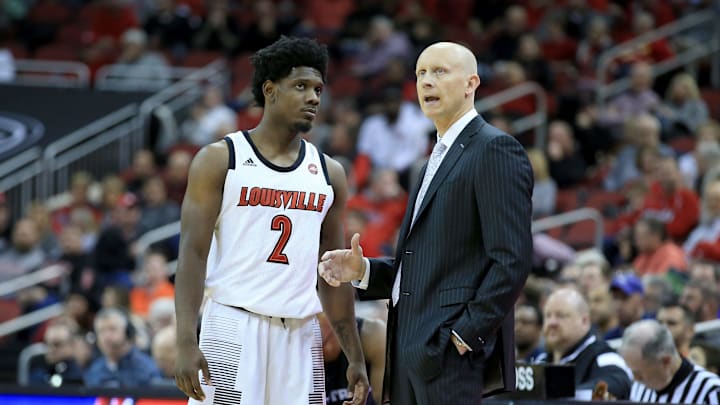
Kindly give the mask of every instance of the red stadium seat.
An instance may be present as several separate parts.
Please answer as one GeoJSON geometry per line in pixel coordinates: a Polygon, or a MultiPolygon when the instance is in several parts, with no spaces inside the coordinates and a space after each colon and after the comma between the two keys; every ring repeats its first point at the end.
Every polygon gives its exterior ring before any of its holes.
{"type": "Polygon", "coordinates": [[[616,212],[625,204],[626,200],[625,195],[621,193],[611,192],[599,189],[589,190],[588,197],[584,204],[585,207],[597,209],[599,211],[605,216],[610,210],[614,210],[616,212]]]}
{"type": "Polygon", "coordinates": [[[5,48],[9,50],[13,56],[14,59],[25,59],[29,56],[27,50],[23,44],[18,42],[8,42],[1,46],[0,48],[5,48]]]}
{"type": "Polygon", "coordinates": [[[191,11],[193,15],[201,16],[205,16],[205,7],[204,0],[179,0],[177,4],[188,6],[191,11]]]}
{"type": "Polygon", "coordinates": [[[578,190],[574,188],[570,189],[563,189],[559,190],[557,195],[556,202],[556,212],[560,213],[574,210],[578,208],[578,190]]]}
{"type": "Polygon", "coordinates": [[[251,53],[247,53],[245,54],[241,54],[234,58],[231,67],[233,95],[237,95],[250,84],[252,80],[253,68],[250,59],[251,53]]]}
{"type": "Polygon", "coordinates": [[[701,89],[701,96],[707,105],[710,112],[710,117],[720,121],[720,90],[714,89],[701,89]]]}
{"type": "Polygon", "coordinates": [[[189,67],[193,67],[200,68],[206,66],[211,63],[219,59],[224,58],[223,54],[221,52],[213,51],[197,50],[193,50],[188,53],[182,61],[182,66],[189,67]]]}
{"type": "Polygon", "coordinates": [[[362,81],[358,78],[354,76],[345,74],[347,75],[334,77],[330,87],[332,94],[337,97],[354,96],[358,95],[361,90],[363,85],[362,81]]]}
{"type": "Polygon", "coordinates": [[[80,61],[79,49],[77,46],[73,46],[66,44],[50,44],[42,47],[37,50],[34,55],[34,59],[45,60],[80,61]]]}
{"type": "Polygon", "coordinates": [[[570,225],[565,235],[561,240],[576,249],[585,249],[594,246],[595,240],[595,223],[589,220],[584,220],[570,225]]]}
{"type": "Polygon", "coordinates": [[[564,235],[565,231],[564,227],[557,227],[549,229],[544,233],[553,238],[558,240],[562,240],[564,235]]]}
{"type": "Polygon", "coordinates": [[[57,40],[61,43],[71,45],[80,43],[84,43],[83,38],[85,31],[81,24],[65,24],[59,28],[57,35],[57,40]]]}
{"type": "MultiPolygon", "coordinates": [[[[21,309],[17,302],[13,299],[4,298],[0,298],[0,324],[10,320],[16,318],[21,315],[21,309]]],[[[0,343],[7,337],[0,337],[0,343]]]]}
{"type": "Polygon", "coordinates": [[[673,139],[669,141],[669,145],[679,154],[683,154],[694,150],[696,143],[696,138],[689,136],[678,137],[673,139]]]}

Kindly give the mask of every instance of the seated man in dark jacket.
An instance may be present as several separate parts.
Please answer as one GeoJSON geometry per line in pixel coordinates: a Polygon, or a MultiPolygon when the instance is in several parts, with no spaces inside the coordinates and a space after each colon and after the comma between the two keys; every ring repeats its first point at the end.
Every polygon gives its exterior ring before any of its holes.
{"type": "Polygon", "coordinates": [[[544,362],[554,364],[575,364],[575,374],[576,399],[591,399],[592,391],[601,381],[607,384],[608,393],[616,399],[627,399],[630,392],[632,374],[622,358],[603,341],[598,339],[591,329],[588,304],[579,292],[573,289],[564,288],[556,291],[549,296],[544,307],[544,319],[543,330],[546,346],[546,352],[537,358],[537,362],[544,362]]]}
{"type": "Polygon", "coordinates": [[[47,351],[44,356],[37,356],[31,361],[30,368],[29,381],[31,385],[50,385],[57,387],[62,385],[79,384],[83,383],[82,372],[74,357],[74,352],[73,339],[77,330],[74,325],[67,322],[58,321],[50,324],[47,328],[44,335],[44,342],[47,347],[47,351]]]}
{"type": "Polygon", "coordinates": [[[107,308],[100,311],[96,316],[94,322],[94,327],[99,349],[102,355],[91,363],[84,375],[84,382],[87,387],[132,387],[145,386],[154,382],[162,377],[160,370],[150,356],[142,352],[134,345],[134,331],[125,313],[115,308],[107,308]]]}

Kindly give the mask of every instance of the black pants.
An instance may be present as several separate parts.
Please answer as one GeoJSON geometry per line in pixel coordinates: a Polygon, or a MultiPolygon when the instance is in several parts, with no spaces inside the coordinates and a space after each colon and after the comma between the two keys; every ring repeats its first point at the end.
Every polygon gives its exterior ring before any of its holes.
{"type": "MultiPolygon", "coordinates": [[[[401,353],[403,348],[392,347],[390,403],[394,405],[421,405],[480,404],[482,400],[483,388],[483,373],[484,357],[482,353],[467,352],[461,357],[455,346],[450,342],[445,349],[442,364],[437,364],[441,369],[440,375],[432,380],[428,381],[410,370],[403,364],[401,353]]],[[[398,341],[397,336],[393,343],[398,341]]]]}

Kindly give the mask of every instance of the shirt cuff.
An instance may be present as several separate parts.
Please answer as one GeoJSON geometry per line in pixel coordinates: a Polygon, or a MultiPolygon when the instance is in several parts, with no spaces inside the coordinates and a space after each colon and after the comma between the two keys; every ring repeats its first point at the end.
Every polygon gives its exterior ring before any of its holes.
{"type": "Polygon", "coordinates": [[[452,335],[459,341],[459,343],[469,351],[473,351],[473,350],[460,336],[455,330],[451,330],[452,335]]]}
{"type": "Polygon", "coordinates": [[[359,280],[352,281],[351,284],[356,288],[364,290],[368,290],[367,289],[369,285],[370,269],[370,263],[368,258],[363,257],[364,269],[363,277],[359,280]]]}

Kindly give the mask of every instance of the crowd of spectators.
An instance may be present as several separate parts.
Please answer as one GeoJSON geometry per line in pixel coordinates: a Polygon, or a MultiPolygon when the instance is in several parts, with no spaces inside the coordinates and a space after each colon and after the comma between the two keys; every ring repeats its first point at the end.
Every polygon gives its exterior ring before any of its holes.
{"type": "MultiPolygon", "coordinates": [[[[576,378],[576,387],[593,389],[603,379],[612,397],[628,398],[633,376],[623,359],[604,342],[622,337],[626,328],[647,317],[668,326],[679,354],[715,373],[720,367],[720,332],[692,333],[695,323],[717,319],[720,306],[720,121],[717,106],[705,100],[720,89],[711,89],[706,65],[693,74],[680,68],[657,77],[652,66],[708,38],[703,30],[655,41],[611,60],[605,77],[630,79],[630,88],[599,105],[595,101],[599,56],[607,49],[694,12],[720,12],[712,1],[612,0],[431,1],[213,0],[5,0],[0,32],[13,40],[2,42],[16,56],[42,57],[48,49],[77,39],[76,58],[94,66],[117,62],[145,72],[127,86],[148,87],[140,77],[147,73],[154,85],[164,86],[164,67],[187,64],[193,56],[209,51],[231,62],[232,87],[210,87],[185,116],[179,116],[175,137],[137,152],[130,167],[119,175],[98,179],[85,172],[75,172],[63,204],[34,203],[21,218],[13,218],[0,192],[0,282],[58,262],[67,268],[67,277],[21,291],[11,298],[23,313],[61,301],[66,311],[59,318],[20,333],[14,338],[26,343],[45,341],[48,354],[31,369],[32,382],[56,384],[60,381],[110,386],[156,381],[162,385],[172,377],[173,341],[173,286],[168,265],[176,256],[177,240],[171,239],[154,246],[138,260],[138,236],[178,219],[191,158],[198,149],[230,132],[253,127],[262,115],[247,92],[247,55],[286,34],[318,37],[331,51],[331,68],[317,121],[307,138],[344,164],[351,188],[346,217],[346,238],[359,231],[365,256],[390,255],[407,203],[407,197],[435,139],[434,128],[416,104],[413,60],[427,44],[443,39],[462,42],[477,54],[481,76],[480,97],[531,80],[543,86],[548,98],[547,145],[536,145],[533,133],[513,133],[511,123],[538,108],[530,97],[509,102],[483,115],[526,145],[535,174],[533,213],[537,219],[584,206],[596,207],[604,217],[603,246],[585,251],[593,237],[589,227],[564,227],[535,235],[535,267],[515,311],[519,361],[582,364],[587,373],[576,378]]],[[[383,318],[382,306],[358,306],[362,316],[383,318]]]]}

